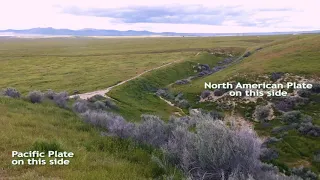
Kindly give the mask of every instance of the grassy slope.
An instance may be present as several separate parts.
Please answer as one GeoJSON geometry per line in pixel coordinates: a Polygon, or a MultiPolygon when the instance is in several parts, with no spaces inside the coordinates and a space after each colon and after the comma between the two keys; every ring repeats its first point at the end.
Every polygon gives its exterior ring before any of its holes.
{"type": "Polygon", "coordinates": [[[77,179],[148,179],[158,172],[156,166],[150,161],[150,151],[146,149],[133,146],[130,142],[122,141],[109,137],[102,137],[96,129],[82,122],[74,113],[67,110],[61,109],[48,103],[40,104],[34,104],[20,100],[5,98],[0,98],[0,122],[1,126],[0,139],[0,148],[1,152],[0,159],[0,167],[3,168],[0,172],[0,177],[4,178],[15,177],[18,179],[38,179],[41,177],[48,178],[77,179]],[[34,141],[42,141],[48,143],[57,142],[61,147],[62,151],[72,151],[76,156],[70,159],[70,165],[62,167],[55,167],[47,165],[41,166],[10,166],[11,162],[11,151],[21,151],[38,150],[33,147],[34,141]]]}
{"type": "Polygon", "coordinates": [[[182,91],[190,93],[198,93],[203,90],[204,82],[214,82],[212,83],[224,82],[231,78],[238,77],[238,78],[245,74],[253,76],[260,74],[275,72],[285,72],[299,74],[320,76],[320,56],[319,52],[320,44],[320,35],[303,35],[301,36],[294,36],[287,39],[280,40],[267,44],[265,48],[255,53],[239,63],[232,66],[224,70],[207,77],[195,81],[190,85],[184,86],[180,86],[175,88],[176,91],[182,91]]]}
{"type": "Polygon", "coordinates": [[[179,112],[176,108],[168,105],[163,101],[158,98],[154,93],[158,88],[163,88],[177,80],[185,78],[195,74],[192,67],[199,63],[209,64],[211,66],[215,65],[219,61],[223,58],[221,57],[217,57],[207,53],[198,56],[182,62],[176,63],[165,68],[156,70],[143,76],[129,82],[112,90],[108,95],[113,98],[117,100],[120,107],[120,113],[128,119],[135,120],[139,120],[140,114],[155,114],[167,119],[171,114],[175,112],[179,112]]]}
{"type": "MultiPolygon", "coordinates": [[[[184,92],[189,100],[195,102],[199,94],[204,90],[203,86],[204,82],[211,82],[215,83],[228,81],[230,79],[244,79],[249,80],[246,78],[242,78],[242,75],[247,75],[247,77],[274,72],[285,72],[310,76],[320,76],[320,55],[319,51],[320,47],[320,35],[303,35],[301,36],[293,36],[286,39],[273,42],[265,45],[264,49],[255,53],[241,62],[210,76],[194,81],[189,85],[176,86],[172,88],[173,91],[180,92],[184,92]]],[[[316,172],[320,172],[320,164],[313,162],[313,156],[316,151],[320,149],[320,142],[319,138],[315,138],[308,136],[303,136],[295,130],[291,130],[284,140],[274,145],[278,150],[280,155],[279,159],[275,160],[275,163],[285,168],[288,166],[291,167],[302,165],[312,168],[316,172]]],[[[303,113],[311,115],[315,124],[320,124],[320,103],[297,109],[303,112],[303,113]]],[[[280,120],[274,120],[268,128],[264,127],[260,124],[256,124],[255,127],[259,134],[265,136],[272,136],[271,131],[273,127],[281,125],[280,120]]],[[[196,105],[201,107],[205,105],[196,105]]],[[[256,47],[251,48],[251,50],[255,49],[256,47]]],[[[212,102],[210,107],[213,107],[212,102]]]]}

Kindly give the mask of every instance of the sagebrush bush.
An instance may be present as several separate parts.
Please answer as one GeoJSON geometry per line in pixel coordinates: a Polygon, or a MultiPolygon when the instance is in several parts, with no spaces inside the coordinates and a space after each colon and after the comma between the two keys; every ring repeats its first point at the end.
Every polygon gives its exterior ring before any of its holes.
{"type": "Polygon", "coordinates": [[[45,97],[51,100],[53,100],[53,99],[56,94],[53,90],[50,89],[48,90],[47,91],[44,95],[45,97]]]}
{"type": "MultiPolygon", "coordinates": [[[[234,130],[227,127],[222,121],[218,120],[215,113],[211,114],[200,111],[198,114],[194,112],[191,116],[178,118],[176,117],[171,117],[168,123],[164,123],[159,117],[151,115],[143,115],[141,123],[137,124],[129,123],[122,117],[109,112],[92,110],[89,110],[81,114],[86,122],[90,123],[96,126],[106,128],[109,134],[122,138],[131,138],[139,143],[148,144],[161,149],[164,156],[165,162],[161,162],[161,160],[157,159],[158,164],[162,166],[169,163],[181,169],[188,178],[193,179],[212,179],[223,180],[230,179],[245,180],[249,179],[258,180],[298,179],[293,177],[286,177],[278,173],[277,168],[264,164],[260,161],[261,149],[261,143],[255,134],[246,130],[234,130]],[[190,125],[195,126],[195,132],[189,130],[190,125]]],[[[277,155],[273,154],[267,154],[269,158],[273,158],[277,155]]]]}
{"type": "Polygon", "coordinates": [[[257,120],[262,121],[268,120],[267,119],[269,116],[271,111],[270,107],[266,106],[257,106],[254,113],[257,120]]]}
{"type": "Polygon", "coordinates": [[[95,109],[101,110],[105,110],[107,108],[104,102],[100,101],[96,101],[95,103],[94,101],[94,105],[95,109]]]}
{"type": "Polygon", "coordinates": [[[175,81],[176,86],[177,85],[181,85],[190,83],[190,80],[186,79],[181,79],[183,80],[179,80],[175,81]]]}
{"type": "Polygon", "coordinates": [[[79,113],[83,113],[89,110],[88,101],[84,100],[80,100],[82,99],[78,100],[72,105],[72,107],[73,111],[79,113]]]}
{"type": "Polygon", "coordinates": [[[307,98],[311,96],[311,92],[309,90],[303,89],[301,89],[297,91],[297,93],[300,97],[307,98]]]}
{"type": "Polygon", "coordinates": [[[90,102],[102,101],[106,99],[107,98],[101,95],[97,94],[93,96],[88,99],[89,103],[90,102]]]}
{"type": "Polygon", "coordinates": [[[189,108],[190,106],[189,102],[187,100],[183,99],[179,101],[178,100],[177,106],[181,108],[189,108]]]}
{"type": "Polygon", "coordinates": [[[303,117],[301,112],[299,111],[289,111],[291,112],[286,112],[282,117],[282,121],[289,124],[294,123],[298,123],[302,120],[302,116],[303,117]]]}
{"type": "Polygon", "coordinates": [[[272,74],[271,72],[270,78],[272,81],[276,81],[284,76],[284,73],[280,72],[273,72],[272,74]]]}
{"type": "Polygon", "coordinates": [[[57,105],[62,108],[68,108],[67,102],[69,98],[68,95],[68,93],[66,92],[61,92],[59,93],[58,93],[53,96],[53,100],[55,103],[57,105]]]}
{"type": "Polygon", "coordinates": [[[274,98],[276,102],[274,104],[276,109],[282,111],[287,112],[292,110],[300,105],[304,105],[308,103],[310,101],[306,98],[298,97],[292,97],[290,96],[288,97],[274,98]]]}
{"type": "Polygon", "coordinates": [[[159,117],[151,115],[142,115],[142,123],[140,123],[137,127],[135,131],[135,139],[139,141],[140,142],[152,145],[156,147],[159,147],[164,144],[167,140],[168,136],[165,124],[164,123],[159,117]]]}
{"type": "Polygon", "coordinates": [[[316,137],[320,137],[320,126],[316,125],[314,125],[310,122],[306,122],[308,123],[301,123],[299,128],[298,129],[299,132],[305,135],[308,135],[316,137]]]}
{"type": "Polygon", "coordinates": [[[117,105],[116,106],[116,102],[115,104],[111,99],[106,99],[105,102],[105,106],[109,108],[114,110],[118,110],[119,109],[117,105]]]}
{"type": "Polygon", "coordinates": [[[319,163],[320,163],[320,150],[317,152],[315,152],[313,159],[314,162],[319,163]]]}
{"type": "Polygon", "coordinates": [[[278,152],[274,149],[269,148],[265,148],[263,149],[262,150],[260,156],[261,160],[266,161],[270,161],[279,157],[279,156],[278,152]]]}
{"type": "Polygon", "coordinates": [[[311,92],[316,93],[320,93],[320,83],[313,83],[312,85],[311,92]]]}
{"type": "Polygon", "coordinates": [[[102,127],[108,130],[109,135],[117,136],[121,138],[125,138],[134,137],[134,133],[133,131],[135,126],[131,123],[127,123],[124,119],[124,118],[120,116],[110,112],[101,111],[89,110],[84,113],[81,114],[84,119],[84,121],[98,127],[102,127]]]}
{"type": "Polygon", "coordinates": [[[33,103],[40,103],[42,102],[44,98],[44,94],[40,91],[33,91],[29,93],[27,97],[28,97],[29,100],[33,103]]]}
{"type": "Polygon", "coordinates": [[[21,96],[20,92],[14,88],[9,87],[5,89],[4,88],[1,94],[5,96],[7,96],[13,98],[20,98],[21,96]]]}
{"type": "Polygon", "coordinates": [[[215,89],[213,92],[214,96],[222,96],[225,92],[225,90],[223,89],[215,89]]]}
{"type": "Polygon", "coordinates": [[[200,96],[200,97],[204,99],[210,96],[211,92],[212,91],[206,90],[202,91],[202,92],[200,96]]]}
{"type": "Polygon", "coordinates": [[[291,171],[291,173],[302,178],[303,179],[312,180],[316,180],[318,179],[318,175],[314,173],[311,171],[310,170],[310,169],[304,167],[300,167],[298,168],[293,168],[291,171]]]}

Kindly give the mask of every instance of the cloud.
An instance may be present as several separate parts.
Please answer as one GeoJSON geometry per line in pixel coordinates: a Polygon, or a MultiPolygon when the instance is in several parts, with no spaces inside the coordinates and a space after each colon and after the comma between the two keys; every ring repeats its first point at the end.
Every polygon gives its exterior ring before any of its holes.
{"type": "Polygon", "coordinates": [[[125,30],[145,30],[159,32],[164,31],[187,32],[254,32],[306,30],[311,30],[320,29],[320,21],[316,21],[314,18],[319,17],[320,13],[317,8],[320,4],[320,0],[291,1],[287,0],[272,0],[259,2],[248,0],[239,1],[229,0],[217,0],[213,2],[212,0],[164,0],[158,1],[142,0],[128,1],[130,0],[114,1],[110,2],[102,0],[48,0],[44,1],[32,0],[27,1],[17,0],[10,0],[0,6],[0,29],[20,29],[38,27],[47,27],[77,29],[88,28],[125,30]]]}
{"type": "Polygon", "coordinates": [[[242,12],[236,11],[236,7],[235,7],[207,8],[202,5],[187,6],[178,6],[158,6],[154,7],[146,6],[137,6],[125,8],[120,8],[116,9],[112,8],[99,8],[81,9],[77,7],[71,7],[63,8],[62,12],[67,14],[87,16],[103,17],[107,17],[116,19],[120,20],[124,23],[161,23],[184,24],[197,24],[218,25],[222,24],[226,16],[240,16],[242,12]]]}

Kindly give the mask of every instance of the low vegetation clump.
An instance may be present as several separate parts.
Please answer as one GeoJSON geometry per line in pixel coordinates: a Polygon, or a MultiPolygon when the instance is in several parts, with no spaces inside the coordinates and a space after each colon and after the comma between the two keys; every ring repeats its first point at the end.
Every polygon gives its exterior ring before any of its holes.
{"type": "Polygon", "coordinates": [[[33,103],[41,103],[44,99],[44,94],[40,91],[33,91],[29,93],[28,96],[27,96],[29,100],[33,103]]]}
{"type": "Polygon", "coordinates": [[[14,88],[9,87],[9,88],[4,89],[1,94],[4,96],[10,97],[13,98],[20,98],[21,95],[19,91],[18,91],[14,88]]]}
{"type": "Polygon", "coordinates": [[[110,109],[114,110],[118,110],[119,109],[117,105],[116,106],[116,102],[115,104],[111,99],[106,99],[105,102],[105,106],[110,109]]]}
{"type": "Polygon", "coordinates": [[[302,179],[309,180],[318,180],[318,176],[314,173],[309,170],[308,168],[300,167],[298,168],[293,168],[291,173],[302,178],[302,179]]]}
{"type": "Polygon", "coordinates": [[[316,137],[320,137],[320,126],[312,124],[311,122],[306,122],[308,123],[301,123],[301,124],[298,129],[299,132],[305,135],[313,136],[316,137]]]}
{"type": "Polygon", "coordinates": [[[276,81],[284,76],[284,73],[280,72],[273,72],[272,74],[271,72],[270,78],[272,81],[276,81]]]}
{"type": "Polygon", "coordinates": [[[206,90],[202,91],[202,92],[200,96],[203,100],[204,99],[210,96],[211,92],[212,91],[206,90]]]}
{"type": "Polygon", "coordinates": [[[215,89],[213,93],[215,96],[222,96],[226,91],[223,89],[215,89]]]}
{"type": "Polygon", "coordinates": [[[312,95],[311,94],[310,90],[300,89],[302,90],[298,90],[297,93],[300,97],[307,98],[308,98],[312,95]]]}
{"type": "Polygon", "coordinates": [[[257,106],[254,113],[257,120],[261,121],[259,122],[263,121],[266,121],[269,116],[271,111],[270,107],[266,106],[257,106]]]}
{"type": "Polygon", "coordinates": [[[98,94],[99,95],[95,95],[89,98],[88,101],[91,102],[102,101],[106,99],[107,98],[103,96],[98,94]]]}
{"type": "Polygon", "coordinates": [[[55,98],[53,97],[57,94],[52,90],[50,89],[48,90],[46,91],[48,92],[45,92],[44,96],[49,99],[52,100],[55,98]]]}
{"type": "Polygon", "coordinates": [[[100,101],[95,101],[97,102],[94,102],[95,109],[104,110],[107,108],[104,102],[100,101]]]}
{"type": "Polygon", "coordinates": [[[89,110],[89,105],[88,101],[84,100],[77,100],[74,104],[73,102],[72,108],[74,112],[79,113],[84,113],[89,110]]]}
{"type": "Polygon", "coordinates": [[[68,95],[68,93],[66,92],[61,92],[59,93],[58,93],[53,96],[53,100],[57,106],[61,107],[62,108],[68,108],[67,102],[69,98],[68,95]]]}
{"type": "Polygon", "coordinates": [[[301,120],[303,115],[302,114],[300,111],[289,111],[291,112],[286,112],[282,117],[282,121],[288,124],[297,123],[299,123],[301,120]]]}

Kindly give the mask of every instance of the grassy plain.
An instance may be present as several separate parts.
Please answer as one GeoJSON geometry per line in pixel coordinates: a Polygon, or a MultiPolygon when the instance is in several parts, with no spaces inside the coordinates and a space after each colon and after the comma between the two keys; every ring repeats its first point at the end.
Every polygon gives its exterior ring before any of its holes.
{"type": "Polygon", "coordinates": [[[151,38],[105,39],[83,38],[58,38],[36,39],[18,39],[4,38],[0,39],[0,88],[11,86],[17,88],[24,93],[36,89],[41,90],[52,89],[58,91],[66,90],[71,93],[77,89],[80,93],[102,89],[134,76],[144,71],[160,65],[180,59],[188,58],[205,49],[228,47],[238,47],[245,48],[262,43],[266,43],[278,38],[284,38],[284,35],[279,37],[262,37],[258,39],[255,37],[236,37],[192,38],[151,38]]]}

